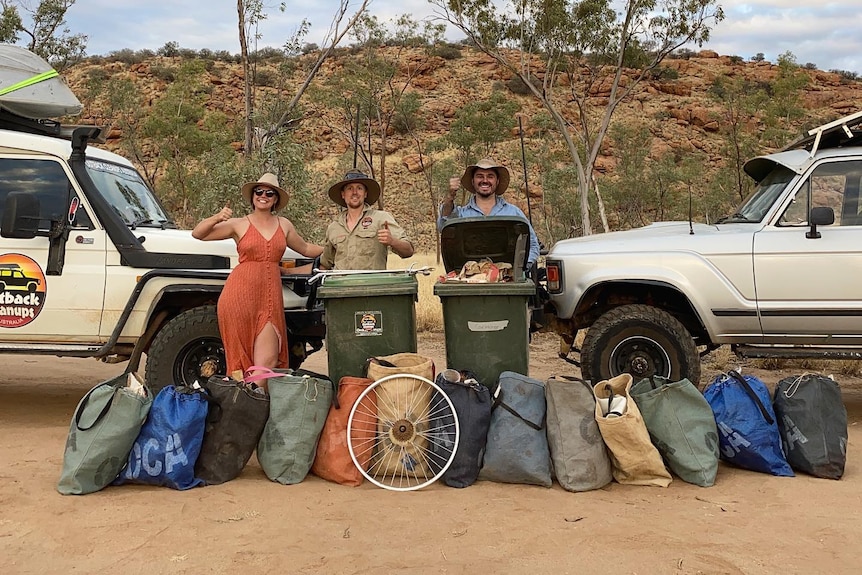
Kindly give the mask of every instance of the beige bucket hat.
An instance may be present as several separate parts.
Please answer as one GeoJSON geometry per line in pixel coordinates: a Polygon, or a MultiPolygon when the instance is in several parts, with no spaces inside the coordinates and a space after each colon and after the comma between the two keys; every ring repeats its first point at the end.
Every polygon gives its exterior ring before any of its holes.
{"type": "Polygon", "coordinates": [[[476,164],[467,167],[461,179],[461,185],[471,193],[475,193],[473,186],[472,179],[474,174],[477,169],[492,169],[497,173],[498,179],[498,185],[496,191],[496,195],[500,195],[504,193],[508,187],[510,181],[510,177],[508,169],[490,158],[486,158],[481,160],[476,164]]]}
{"type": "Polygon", "coordinates": [[[252,191],[256,187],[261,186],[265,186],[270,188],[277,192],[279,197],[272,209],[278,209],[286,205],[290,198],[290,194],[285,190],[279,186],[278,178],[275,174],[267,172],[262,175],[257,181],[247,183],[242,186],[241,191],[243,197],[247,202],[251,202],[252,191]]]}
{"type": "Polygon", "coordinates": [[[342,207],[346,207],[346,203],[341,194],[343,189],[347,184],[357,182],[364,184],[367,190],[367,194],[365,202],[368,204],[373,204],[378,201],[380,194],[380,186],[376,181],[357,169],[352,169],[348,171],[343,180],[335,184],[329,188],[328,193],[331,200],[342,207]]]}

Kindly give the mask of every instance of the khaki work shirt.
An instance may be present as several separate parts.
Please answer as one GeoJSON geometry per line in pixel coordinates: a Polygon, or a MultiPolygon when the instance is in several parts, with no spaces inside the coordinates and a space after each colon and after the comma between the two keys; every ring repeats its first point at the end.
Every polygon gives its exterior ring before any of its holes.
{"type": "Polygon", "coordinates": [[[387,221],[389,230],[393,238],[409,241],[404,231],[389,212],[377,210],[367,205],[353,230],[347,229],[347,210],[343,209],[327,229],[324,250],[321,256],[321,267],[326,269],[349,270],[382,270],[387,268],[387,247],[378,241],[377,233],[387,221]]]}

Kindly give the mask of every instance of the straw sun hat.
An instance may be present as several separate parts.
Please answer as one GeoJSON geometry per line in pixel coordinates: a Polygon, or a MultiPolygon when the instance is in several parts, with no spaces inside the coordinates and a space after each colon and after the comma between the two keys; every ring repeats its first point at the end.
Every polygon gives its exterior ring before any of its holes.
{"type": "Polygon", "coordinates": [[[241,191],[243,198],[250,203],[253,189],[259,186],[265,186],[270,188],[278,193],[278,201],[274,204],[273,209],[278,209],[284,206],[288,203],[290,196],[288,192],[279,186],[278,177],[274,174],[267,172],[262,175],[258,181],[245,183],[242,187],[241,191]]]}
{"type": "Polygon", "coordinates": [[[498,181],[498,185],[496,191],[496,195],[502,195],[508,187],[510,181],[510,177],[508,169],[489,158],[481,159],[477,164],[467,167],[461,179],[461,184],[468,192],[475,193],[472,180],[476,169],[492,169],[497,173],[498,181]]]}

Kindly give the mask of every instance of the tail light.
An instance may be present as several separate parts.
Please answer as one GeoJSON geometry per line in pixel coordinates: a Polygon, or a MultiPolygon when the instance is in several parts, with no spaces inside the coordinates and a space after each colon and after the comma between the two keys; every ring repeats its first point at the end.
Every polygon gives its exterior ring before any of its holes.
{"type": "Polygon", "coordinates": [[[546,269],[547,289],[549,293],[561,293],[563,288],[562,283],[562,262],[554,261],[548,261],[546,264],[546,269]]]}

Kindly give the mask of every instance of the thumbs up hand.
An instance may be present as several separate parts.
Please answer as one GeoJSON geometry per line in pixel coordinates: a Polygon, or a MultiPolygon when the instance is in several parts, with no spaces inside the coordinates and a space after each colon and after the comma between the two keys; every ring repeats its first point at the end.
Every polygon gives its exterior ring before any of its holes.
{"type": "Polygon", "coordinates": [[[232,210],[227,203],[215,216],[217,222],[221,222],[229,220],[232,216],[232,210]]]}
{"type": "Polygon", "coordinates": [[[391,233],[388,227],[388,222],[384,222],[379,230],[378,228],[377,237],[379,242],[384,245],[389,246],[391,245],[392,237],[391,233]]]}

